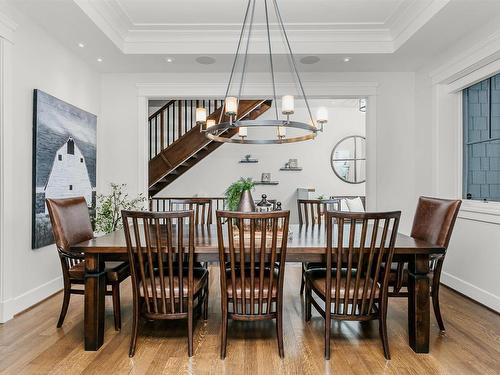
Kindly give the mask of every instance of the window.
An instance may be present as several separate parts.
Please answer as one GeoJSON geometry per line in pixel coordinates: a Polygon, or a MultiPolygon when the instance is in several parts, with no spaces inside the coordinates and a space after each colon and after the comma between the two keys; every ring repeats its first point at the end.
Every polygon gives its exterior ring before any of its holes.
{"type": "Polygon", "coordinates": [[[69,185],[69,189],[70,191],[73,190],[73,185],[69,185]]]}
{"type": "Polygon", "coordinates": [[[62,155],[60,154],[58,154],[58,160],[61,161],[62,161],[62,155]]]}
{"type": "Polygon", "coordinates": [[[83,158],[80,158],[80,163],[83,163],[83,158]]]}
{"type": "Polygon", "coordinates": [[[74,142],[72,138],[70,138],[67,142],[67,154],[75,155],[74,154],[74,142]]]}
{"type": "Polygon", "coordinates": [[[500,73],[463,90],[464,157],[463,192],[463,198],[478,200],[500,201],[500,73]]]}

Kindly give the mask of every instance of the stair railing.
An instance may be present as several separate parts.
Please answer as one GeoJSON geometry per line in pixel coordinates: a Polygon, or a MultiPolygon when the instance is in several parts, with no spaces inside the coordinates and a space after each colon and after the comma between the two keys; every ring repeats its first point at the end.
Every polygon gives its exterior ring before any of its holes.
{"type": "Polygon", "coordinates": [[[198,107],[206,107],[208,115],[214,112],[223,105],[223,100],[217,99],[193,99],[187,100],[183,99],[181,100],[171,100],[164,105],[150,116],[148,121],[149,149],[149,160],[153,158],[170,145],[179,139],[196,125],[195,113],[198,107]]]}

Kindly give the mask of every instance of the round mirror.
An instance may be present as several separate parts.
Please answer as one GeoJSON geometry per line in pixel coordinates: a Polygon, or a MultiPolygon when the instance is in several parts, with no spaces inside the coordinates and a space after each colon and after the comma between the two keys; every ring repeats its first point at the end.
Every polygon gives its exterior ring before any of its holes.
{"type": "Polygon", "coordinates": [[[348,183],[357,184],[365,182],[366,178],[366,154],[365,137],[359,136],[349,136],[339,141],[332,150],[331,157],[331,165],[334,172],[341,180],[348,183]]]}

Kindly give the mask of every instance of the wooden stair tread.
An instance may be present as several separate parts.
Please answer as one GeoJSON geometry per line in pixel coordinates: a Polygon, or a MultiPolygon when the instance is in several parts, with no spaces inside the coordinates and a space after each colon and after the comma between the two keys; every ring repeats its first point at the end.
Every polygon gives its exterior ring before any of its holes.
{"type": "MultiPolygon", "coordinates": [[[[209,140],[199,130],[199,126],[195,126],[149,161],[149,193],[152,195],[163,189],[223,144],[209,140]],[[191,150],[198,150],[194,152],[191,150]]],[[[240,103],[240,109],[241,113],[251,112],[244,118],[255,119],[270,108],[272,102],[259,100],[242,100],[240,103]]],[[[237,129],[230,129],[220,135],[229,138],[237,134],[237,129]]],[[[220,107],[207,118],[219,119],[220,114],[220,107]]]]}

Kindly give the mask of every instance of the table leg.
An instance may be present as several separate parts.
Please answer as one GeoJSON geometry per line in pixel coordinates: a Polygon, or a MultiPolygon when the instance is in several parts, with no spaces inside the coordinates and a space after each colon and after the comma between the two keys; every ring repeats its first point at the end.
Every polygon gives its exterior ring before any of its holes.
{"type": "Polygon", "coordinates": [[[408,287],[408,320],[409,344],[415,353],[429,353],[430,316],[430,284],[428,276],[429,270],[429,256],[425,254],[412,255],[409,262],[408,287]]]}
{"type": "Polygon", "coordinates": [[[85,254],[85,296],[84,319],[84,329],[85,351],[97,351],[103,343],[104,331],[104,318],[105,302],[106,280],[104,269],[104,262],[101,255],[97,254],[85,254]]]}

